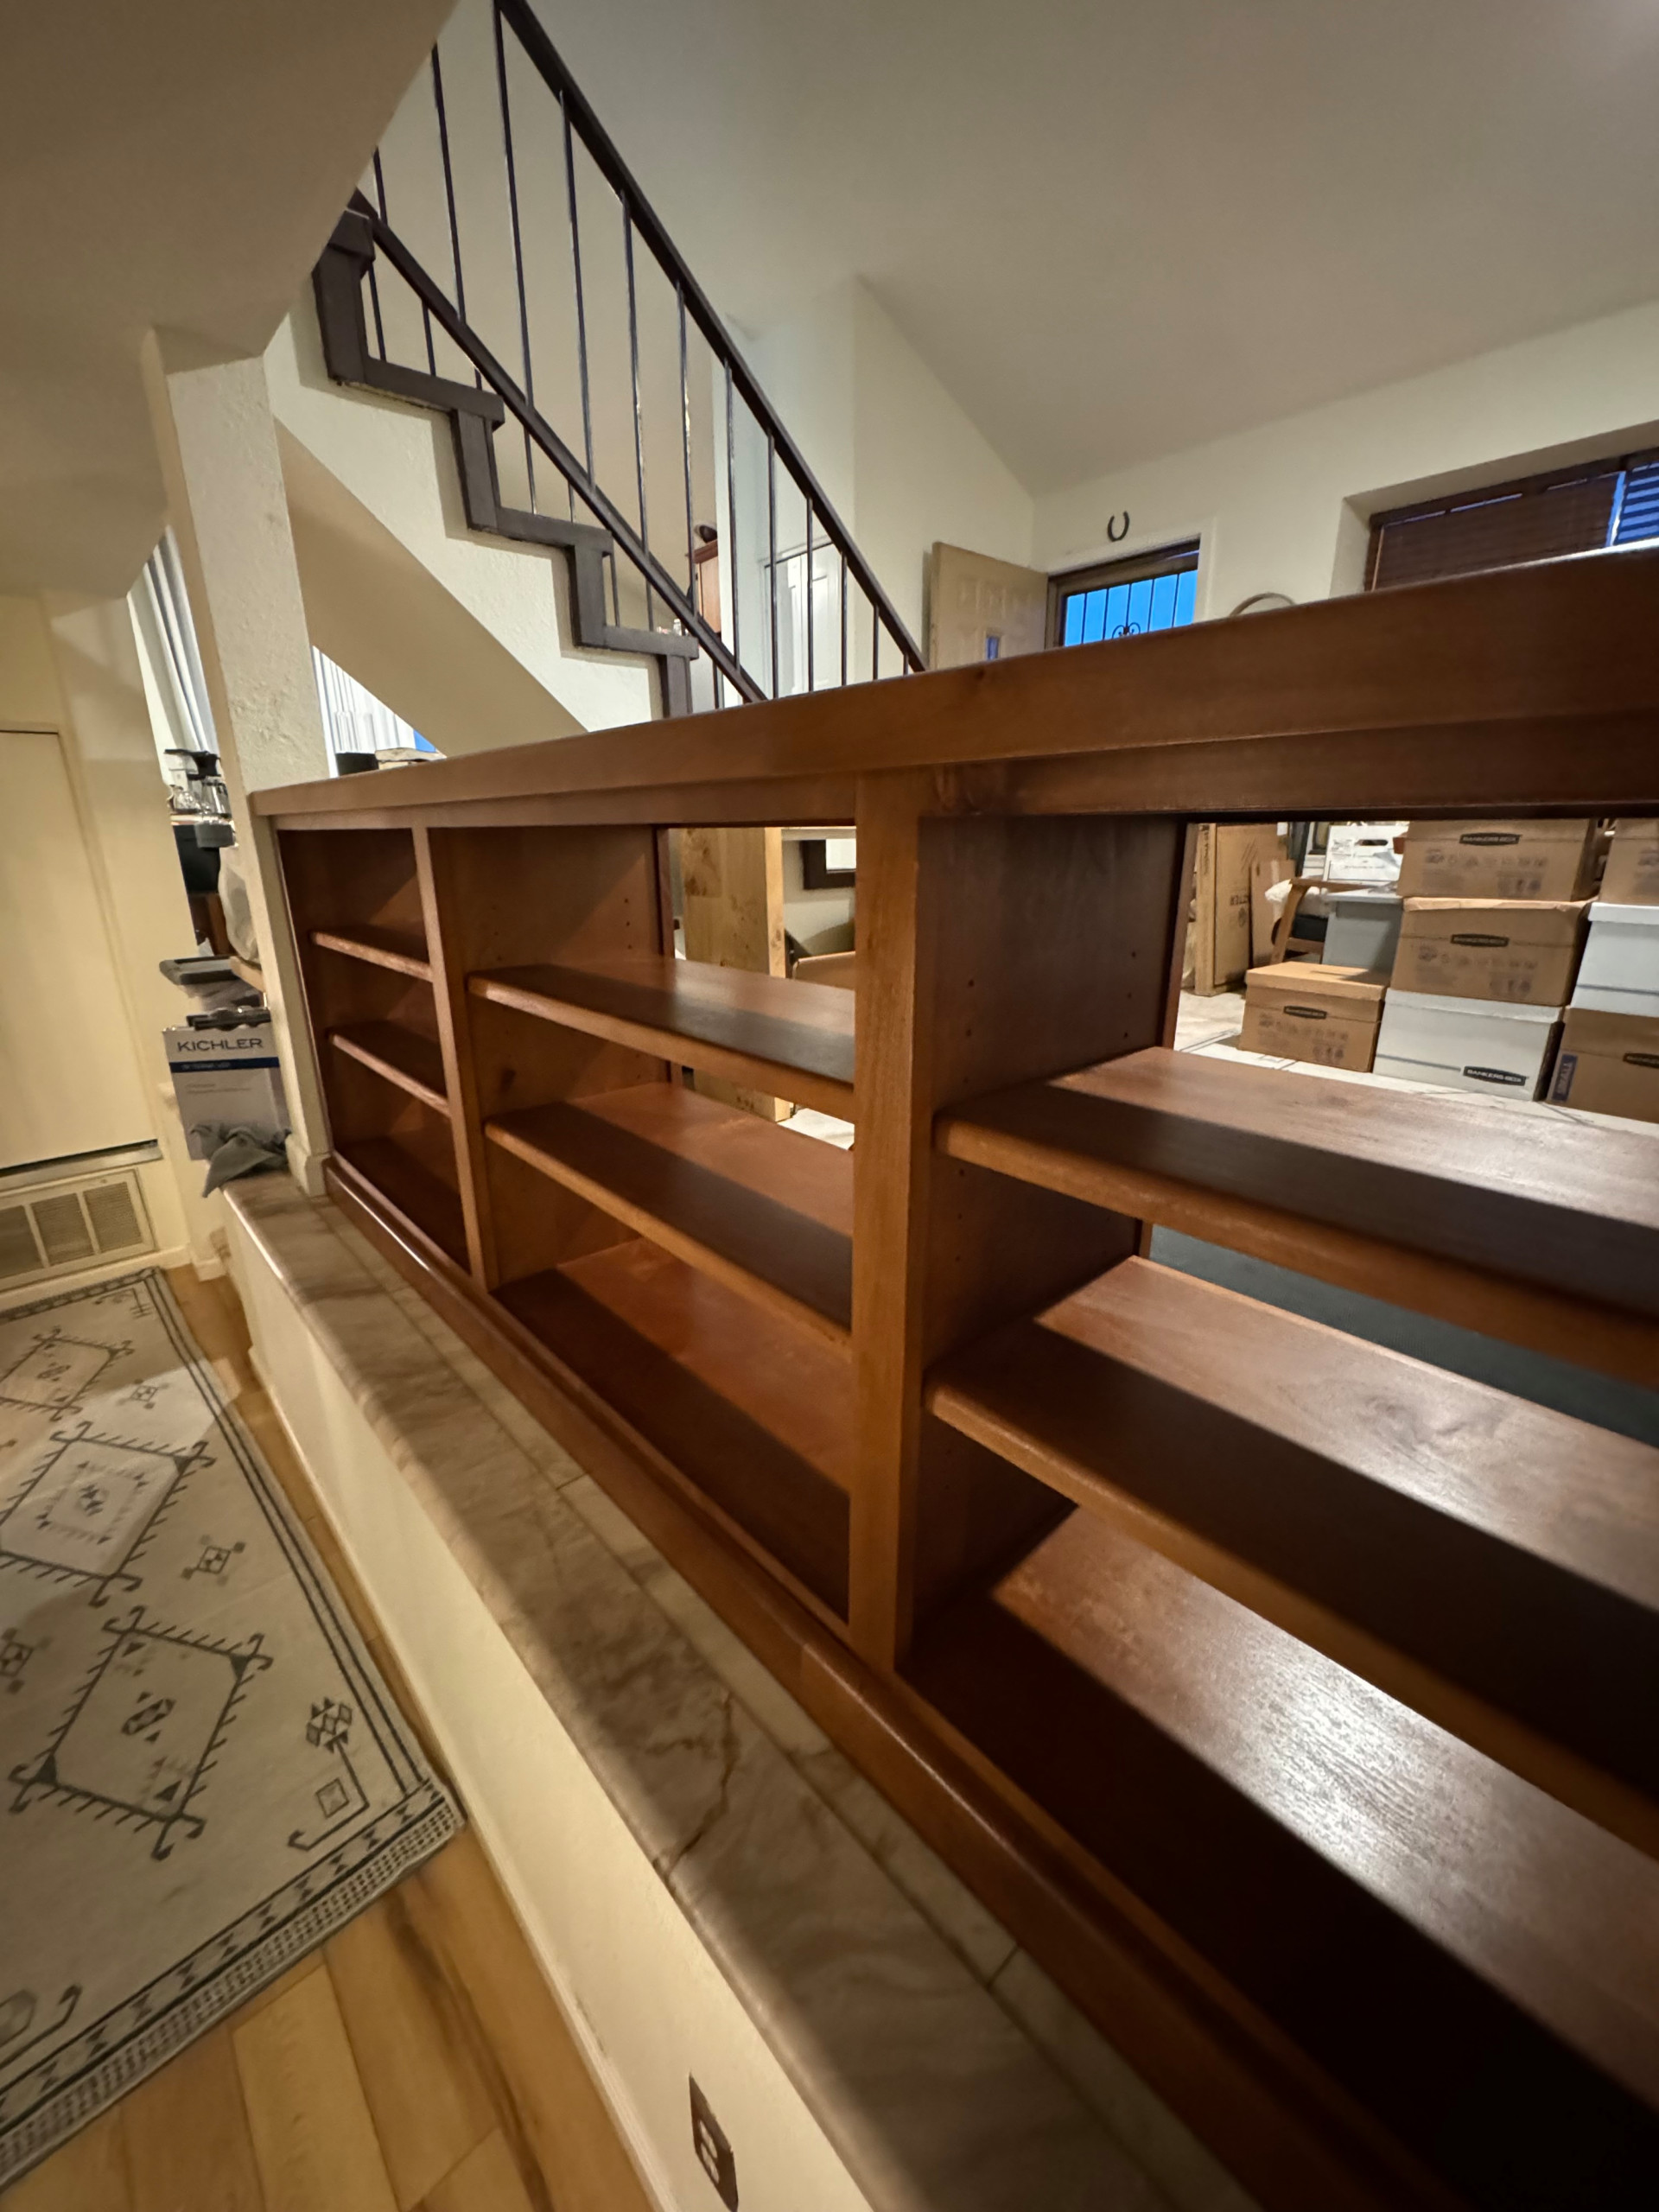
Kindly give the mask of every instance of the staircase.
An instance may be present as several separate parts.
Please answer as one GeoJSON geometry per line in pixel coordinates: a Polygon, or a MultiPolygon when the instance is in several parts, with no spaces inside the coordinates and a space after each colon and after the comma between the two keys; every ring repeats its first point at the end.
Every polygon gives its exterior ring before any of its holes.
{"type": "Polygon", "coordinates": [[[314,289],[325,365],[332,380],[448,415],[465,519],[470,531],[568,556],[573,642],[585,649],[645,658],[657,665],[663,715],[808,692],[920,669],[921,653],[524,0],[462,0],[315,267],[314,289]]]}

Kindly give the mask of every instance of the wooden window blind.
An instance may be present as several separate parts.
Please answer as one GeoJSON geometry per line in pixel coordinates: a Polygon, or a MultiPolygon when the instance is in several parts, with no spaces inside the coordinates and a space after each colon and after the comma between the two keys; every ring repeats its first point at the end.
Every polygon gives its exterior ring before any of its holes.
{"type": "Polygon", "coordinates": [[[1659,533],[1659,455],[1647,454],[1594,462],[1379,513],[1373,518],[1366,588],[1375,588],[1431,581],[1634,543],[1659,533]]]}

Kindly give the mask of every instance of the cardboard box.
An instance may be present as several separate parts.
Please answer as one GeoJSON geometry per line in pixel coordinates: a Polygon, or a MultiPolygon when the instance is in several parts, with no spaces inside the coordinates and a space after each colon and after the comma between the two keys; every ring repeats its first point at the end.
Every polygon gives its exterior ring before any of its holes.
{"type": "Polygon", "coordinates": [[[1464,820],[1414,823],[1408,831],[1396,890],[1403,899],[1422,896],[1562,901],[1587,899],[1594,887],[1596,825],[1593,820],[1486,822],[1464,820]]]}
{"type": "Polygon", "coordinates": [[[1599,897],[1609,904],[1659,906],[1659,817],[1650,818],[1620,818],[1616,823],[1599,897]]]}
{"type": "Polygon", "coordinates": [[[1589,934],[1571,1004],[1602,1012],[1645,1017],[1659,1016],[1659,905],[1615,904],[1600,899],[1589,907],[1589,934]]]}
{"type": "Polygon", "coordinates": [[[1535,1099],[1550,1067],[1562,1009],[1390,989],[1386,1001],[1373,1065],[1376,1072],[1425,1084],[1520,1099],[1535,1099]]]}
{"type": "Polygon", "coordinates": [[[1282,863],[1281,880],[1292,874],[1287,849],[1275,823],[1238,825],[1198,825],[1192,964],[1193,990],[1206,995],[1226,988],[1241,979],[1251,965],[1252,867],[1258,858],[1282,863]]]}
{"type": "Polygon", "coordinates": [[[1495,1000],[1560,1007],[1571,994],[1585,931],[1586,902],[1413,898],[1405,903],[1402,931],[1392,969],[1393,988],[1434,995],[1495,1000]]]}
{"type": "Polygon", "coordinates": [[[1659,1124],[1659,1017],[1630,1015],[1573,1007],[1568,1009],[1548,1094],[1552,1103],[1659,1124]]]}
{"type": "Polygon", "coordinates": [[[246,1128],[269,1141],[288,1134],[289,1125],[279,1062],[268,1017],[224,1029],[180,1024],[163,1032],[163,1040],[190,1159],[206,1160],[213,1147],[206,1133],[226,1128],[246,1128]]]}
{"type": "Polygon", "coordinates": [[[1278,963],[1251,969],[1246,978],[1246,1008],[1239,1049],[1328,1066],[1367,1071],[1372,1064],[1387,980],[1380,972],[1308,963],[1278,963]]]}

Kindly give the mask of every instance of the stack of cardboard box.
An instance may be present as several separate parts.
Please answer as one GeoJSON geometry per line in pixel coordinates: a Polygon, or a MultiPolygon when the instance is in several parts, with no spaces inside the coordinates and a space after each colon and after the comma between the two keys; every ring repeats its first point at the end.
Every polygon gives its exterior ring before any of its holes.
{"type": "Polygon", "coordinates": [[[1659,819],[1624,819],[1616,823],[1600,893],[1589,910],[1589,939],[1570,1000],[1548,1095],[1552,1102],[1659,1123],[1659,819]]]}
{"type": "Polygon", "coordinates": [[[1398,887],[1403,907],[1402,925],[1374,1063],[1377,1072],[1471,1091],[1535,1098],[1551,1070],[1562,1018],[1578,968],[1599,849],[1595,822],[1456,822],[1414,824],[1407,833],[1398,887]]]}

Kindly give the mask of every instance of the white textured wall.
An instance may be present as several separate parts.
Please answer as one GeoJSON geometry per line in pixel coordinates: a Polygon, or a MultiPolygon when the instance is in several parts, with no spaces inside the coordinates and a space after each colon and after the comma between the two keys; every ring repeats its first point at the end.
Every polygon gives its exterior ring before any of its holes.
{"type": "Polygon", "coordinates": [[[1037,502],[1033,543],[1035,564],[1053,572],[1197,535],[1204,541],[1197,607],[1201,620],[1226,614],[1244,598],[1264,589],[1285,593],[1300,602],[1360,588],[1370,515],[1375,510],[1508,475],[1659,442],[1659,304],[1652,304],[1554,333],[1087,482],[1037,502]],[[1108,544],[1108,520],[1128,511],[1131,528],[1119,544],[1108,544]]]}
{"type": "Polygon", "coordinates": [[[815,300],[799,315],[743,342],[760,382],[912,634],[925,652],[924,583],[927,557],[936,539],[1021,564],[1031,558],[1033,501],[868,288],[854,280],[815,300]]]}
{"type": "Polygon", "coordinates": [[[465,521],[448,418],[426,409],[333,385],[324,368],[309,296],[299,301],[264,357],[273,413],[281,429],[296,547],[313,642],[450,754],[647,721],[654,712],[655,676],[645,662],[572,645],[567,556],[473,534],[465,521]]]}

